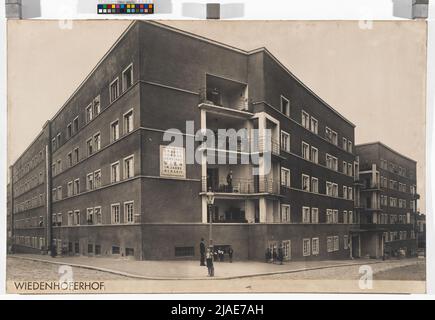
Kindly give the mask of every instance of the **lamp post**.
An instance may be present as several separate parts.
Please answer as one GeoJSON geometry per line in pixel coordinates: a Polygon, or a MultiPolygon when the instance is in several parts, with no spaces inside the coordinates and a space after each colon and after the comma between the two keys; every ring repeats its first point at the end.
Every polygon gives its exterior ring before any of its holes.
{"type": "Polygon", "coordinates": [[[210,190],[206,193],[208,209],[209,219],[209,247],[211,247],[213,246],[212,233],[212,206],[214,202],[214,199],[215,197],[213,192],[211,192],[211,188],[208,189],[210,190]]]}

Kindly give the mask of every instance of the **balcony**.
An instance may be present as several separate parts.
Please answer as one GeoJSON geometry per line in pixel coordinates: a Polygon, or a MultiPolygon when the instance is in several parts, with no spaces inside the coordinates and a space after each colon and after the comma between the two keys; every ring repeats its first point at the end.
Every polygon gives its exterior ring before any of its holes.
{"type": "Polygon", "coordinates": [[[211,179],[207,179],[207,177],[202,177],[202,192],[212,191],[216,193],[231,194],[258,194],[262,193],[273,194],[280,194],[280,188],[279,183],[272,179],[263,177],[261,178],[257,176],[257,178],[251,179],[231,179],[230,181],[227,179],[221,179],[217,180],[211,179]]]}

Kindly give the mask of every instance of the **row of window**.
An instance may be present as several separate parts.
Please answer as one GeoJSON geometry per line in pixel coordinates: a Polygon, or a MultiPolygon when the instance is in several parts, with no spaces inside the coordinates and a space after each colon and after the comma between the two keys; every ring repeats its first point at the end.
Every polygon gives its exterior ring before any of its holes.
{"type": "MultiPolygon", "coordinates": [[[[410,219],[410,215],[402,215],[390,214],[381,213],[379,219],[380,217],[380,224],[398,224],[396,223],[403,224],[409,224],[411,223],[410,219]]],[[[374,222],[377,223],[377,221],[374,222]]]]}
{"type": "Polygon", "coordinates": [[[45,238],[41,237],[20,236],[18,236],[17,234],[14,238],[14,243],[18,245],[21,245],[31,247],[37,249],[43,249],[45,245],[45,238]]]}
{"type": "MultiPolygon", "coordinates": [[[[407,208],[407,200],[405,199],[400,199],[393,197],[389,197],[385,195],[381,195],[380,197],[382,206],[386,206],[389,205],[390,207],[407,208]],[[388,201],[389,199],[389,203],[388,201]]],[[[413,201],[410,201],[410,209],[413,209],[413,201]]]]}
{"type": "MultiPolygon", "coordinates": [[[[52,215],[52,226],[60,226],[65,225],[65,221],[67,226],[88,225],[92,225],[96,224],[99,225],[103,224],[103,212],[101,206],[97,206],[95,207],[91,207],[86,209],[86,217],[85,221],[81,216],[81,210],[76,210],[68,211],[67,215],[67,219],[68,220],[64,221],[62,213],[56,213],[52,215]]],[[[135,223],[134,201],[128,201],[123,203],[124,213],[123,219],[121,219],[121,204],[119,203],[111,204],[110,209],[110,224],[118,224],[123,223],[128,224],[135,223]]]]}
{"type": "MultiPolygon", "coordinates": [[[[320,242],[319,238],[303,238],[303,256],[318,255],[320,252],[320,242]]],[[[339,251],[339,237],[337,236],[327,236],[326,240],[327,242],[327,251],[328,253],[332,252],[339,251]]],[[[346,234],[343,238],[344,248],[346,251],[349,247],[349,242],[348,237],[346,234]]]]}
{"type": "MultiPolygon", "coordinates": [[[[91,137],[86,141],[86,154],[88,157],[101,149],[101,135],[99,131],[91,137]]],[[[123,115],[123,122],[124,134],[127,134],[133,131],[133,108],[123,115]]],[[[79,147],[77,147],[72,151],[67,154],[67,168],[72,166],[80,161],[79,147]]],[[[119,139],[119,120],[117,119],[110,123],[110,142],[113,142],[119,139]]],[[[52,172],[53,176],[62,172],[62,161],[63,160],[59,159],[52,164],[52,172]]]]}
{"type": "Polygon", "coordinates": [[[38,176],[38,174],[33,175],[25,180],[17,182],[14,186],[14,197],[17,197],[26,192],[44,183],[44,176],[43,172],[40,172],[38,176]]]}
{"type": "MultiPolygon", "coordinates": [[[[86,123],[91,122],[101,111],[101,105],[100,96],[98,95],[85,107],[86,123]]],[[[122,92],[124,92],[131,87],[133,79],[133,67],[131,63],[122,73],[122,92]]],[[[119,97],[120,93],[120,86],[119,79],[118,77],[112,81],[109,86],[109,92],[110,104],[114,101],[119,97]]],[[[79,131],[79,116],[77,116],[67,125],[66,138],[69,139],[75,134],[79,131]]],[[[52,138],[52,152],[61,146],[61,133],[57,133],[56,137],[52,138]]]]}
{"type": "MultiPolygon", "coordinates": [[[[311,223],[315,224],[319,223],[319,209],[314,207],[310,207],[302,206],[302,223],[311,223]]],[[[281,204],[281,222],[291,223],[291,206],[288,204],[281,204]]],[[[326,209],[326,223],[339,223],[339,211],[336,209],[326,209]]],[[[353,211],[344,210],[342,213],[342,223],[347,224],[353,224],[354,220],[353,211]]]]}
{"type": "MultiPolygon", "coordinates": [[[[400,240],[407,240],[408,238],[408,232],[406,231],[394,231],[392,232],[384,232],[383,237],[384,235],[385,242],[388,242],[400,240]]],[[[415,234],[414,230],[411,230],[409,234],[409,239],[415,239],[415,234]]]]}
{"type": "MultiPolygon", "coordinates": [[[[102,185],[101,178],[102,180],[101,169],[86,174],[86,191],[88,191],[100,188],[102,185]]],[[[134,154],[124,158],[123,161],[123,179],[128,179],[134,177],[134,154]]],[[[80,193],[80,179],[78,178],[67,182],[67,198],[80,193]]],[[[120,171],[120,161],[111,164],[110,169],[110,175],[111,173],[110,182],[112,183],[119,182],[121,178],[120,171]]],[[[62,200],[63,196],[62,189],[62,185],[52,189],[52,195],[53,201],[62,200]]]]}
{"type": "Polygon", "coordinates": [[[43,149],[38,152],[29,160],[26,163],[19,165],[20,164],[14,165],[13,176],[13,180],[16,181],[31,171],[41,163],[44,159],[45,150],[43,149]]]}
{"type": "MultiPolygon", "coordinates": [[[[390,179],[388,185],[388,180],[386,177],[382,176],[380,178],[381,187],[383,188],[387,188],[400,191],[405,193],[408,192],[407,187],[407,185],[403,183],[390,179]]],[[[414,185],[410,185],[409,188],[409,193],[414,194],[415,194],[415,187],[414,185]]]]}
{"type": "Polygon", "coordinates": [[[14,207],[14,214],[19,213],[28,210],[36,208],[44,205],[44,193],[42,193],[38,195],[40,196],[35,196],[30,199],[24,201],[16,204],[14,207]]]}
{"type": "MultiPolygon", "coordinates": [[[[301,190],[314,193],[319,193],[319,182],[318,178],[314,177],[308,176],[310,175],[302,174],[301,190]]],[[[281,167],[281,185],[290,188],[291,186],[291,171],[287,168],[281,167]]],[[[326,195],[332,197],[339,197],[338,184],[326,180],[326,195]]],[[[342,198],[344,199],[353,200],[353,187],[343,186],[342,198]]]]}
{"type": "Polygon", "coordinates": [[[380,167],[385,170],[387,170],[398,175],[405,177],[414,178],[415,176],[414,171],[413,173],[410,169],[408,173],[407,170],[407,169],[390,161],[388,161],[384,159],[381,158],[380,161],[380,167]]]}

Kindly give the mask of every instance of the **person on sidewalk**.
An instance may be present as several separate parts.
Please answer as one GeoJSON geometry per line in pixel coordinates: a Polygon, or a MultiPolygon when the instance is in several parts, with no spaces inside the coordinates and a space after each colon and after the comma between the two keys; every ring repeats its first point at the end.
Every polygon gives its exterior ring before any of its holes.
{"type": "Polygon", "coordinates": [[[201,238],[200,247],[200,266],[205,266],[205,259],[206,249],[204,241],[204,238],[201,238]]]}
{"type": "Polygon", "coordinates": [[[234,252],[231,246],[230,246],[228,250],[229,258],[229,262],[232,263],[233,253],[234,252]]]}
{"type": "Polygon", "coordinates": [[[209,276],[212,277],[214,276],[214,272],[213,257],[213,249],[214,248],[210,247],[208,249],[207,247],[206,259],[208,271],[209,276]]]}
{"type": "Polygon", "coordinates": [[[281,265],[283,264],[283,253],[282,246],[279,246],[277,256],[278,263],[281,265]]]}

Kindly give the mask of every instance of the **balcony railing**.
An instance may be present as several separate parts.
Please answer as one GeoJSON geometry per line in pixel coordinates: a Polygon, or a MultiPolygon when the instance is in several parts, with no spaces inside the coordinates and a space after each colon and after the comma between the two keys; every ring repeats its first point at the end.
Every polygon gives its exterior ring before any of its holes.
{"type": "Polygon", "coordinates": [[[203,88],[205,87],[199,89],[199,104],[206,104],[221,107],[233,109],[241,111],[250,111],[250,105],[247,98],[239,97],[236,99],[225,92],[211,88],[203,88]],[[225,101],[232,101],[234,102],[222,102],[225,101]]]}
{"type": "Polygon", "coordinates": [[[279,155],[280,153],[280,144],[277,140],[262,136],[257,138],[248,138],[239,136],[231,137],[227,135],[221,134],[216,134],[214,143],[210,142],[205,144],[208,149],[214,149],[218,151],[227,152],[242,152],[249,153],[258,152],[262,153],[271,152],[272,154],[279,155]]]}
{"type": "Polygon", "coordinates": [[[207,177],[202,177],[202,191],[205,192],[210,191],[218,193],[246,194],[264,193],[275,194],[279,194],[280,190],[279,183],[270,178],[260,177],[257,179],[232,179],[230,182],[224,179],[220,179],[217,184],[215,181],[208,181],[207,177]]]}

